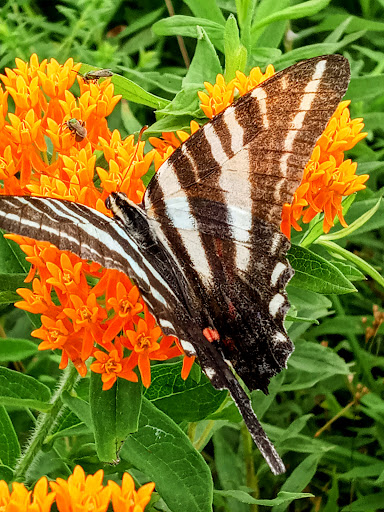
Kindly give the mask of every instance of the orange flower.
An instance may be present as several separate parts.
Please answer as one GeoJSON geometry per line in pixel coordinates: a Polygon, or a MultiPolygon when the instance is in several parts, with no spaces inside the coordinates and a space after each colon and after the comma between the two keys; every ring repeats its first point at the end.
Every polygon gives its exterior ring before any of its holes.
{"type": "Polygon", "coordinates": [[[42,477],[35,485],[33,492],[29,491],[25,488],[24,484],[15,482],[12,485],[12,492],[10,492],[7,483],[1,479],[0,483],[0,509],[9,512],[49,512],[52,504],[55,498],[55,493],[53,492],[48,493],[48,485],[46,477],[42,477]]]}
{"type": "Polygon", "coordinates": [[[121,281],[117,282],[114,296],[110,297],[107,301],[109,307],[114,309],[115,315],[104,334],[103,341],[111,341],[122,329],[131,328],[133,327],[133,321],[138,321],[137,314],[143,310],[143,306],[138,302],[140,295],[138,288],[136,286],[132,286],[128,280],[128,290],[121,281]]]}
{"type": "Polygon", "coordinates": [[[104,474],[102,469],[98,471],[93,475],[85,476],[84,469],[80,466],[76,466],[72,475],[66,480],[59,478],[54,482],[50,483],[51,488],[56,494],[56,503],[59,512],[106,512],[109,504],[111,492],[110,487],[104,487],[102,484],[104,474]]]}
{"type": "Polygon", "coordinates": [[[117,377],[123,378],[132,382],[138,382],[138,377],[132,370],[132,361],[123,357],[123,347],[118,337],[115,342],[114,347],[108,354],[104,352],[96,350],[93,354],[97,361],[91,364],[91,371],[102,374],[103,390],[107,390],[111,388],[116,381],[117,377]]]}
{"type": "Polygon", "coordinates": [[[143,512],[150,499],[155,486],[153,482],[144,485],[136,491],[133,479],[129,473],[124,473],[121,488],[115,481],[109,481],[108,485],[111,491],[111,498],[114,512],[143,512]]]}
{"type": "Polygon", "coordinates": [[[63,313],[69,317],[73,323],[75,332],[81,331],[83,336],[83,342],[81,354],[81,359],[84,361],[91,355],[94,341],[97,342],[103,338],[104,331],[99,324],[107,317],[106,311],[98,304],[95,293],[90,293],[85,300],[77,295],[70,295],[70,300],[73,306],[72,308],[64,308],[63,313]]]}

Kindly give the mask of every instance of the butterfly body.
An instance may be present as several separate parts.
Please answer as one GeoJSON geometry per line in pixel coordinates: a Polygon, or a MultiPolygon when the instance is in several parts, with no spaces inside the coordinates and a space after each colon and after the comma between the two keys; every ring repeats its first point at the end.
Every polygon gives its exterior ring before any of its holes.
{"type": "Polygon", "coordinates": [[[197,355],[203,370],[216,388],[229,390],[255,442],[275,474],[285,472],[284,465],[265,434],[253,411],[248,397],[234,375],[231,365],[249,389],[267,390],[270,379],[285,367],[293,348],[283,324],[289,305],[284,288],[294,273],[285,256],[291,244],[279,229],[283,204],[291,201],[316,142],[345,92],[349,79],[349,63],[342,56],[324,56],[304,61],[277,74],[238,100],[193,135],[176,150],[161,167],[150,183],[141,206],[133,204],[122,193],[111,194],[106,205],[114,214],[114,220],[85,206],[53,199],[0,197],[0,228],[23,235],[50,241],[62,250],[70,250],[82,258],[94,260],[106,267],[126,272],[137,285],[164,332],[178,337],[187,355],[197,355]]]}

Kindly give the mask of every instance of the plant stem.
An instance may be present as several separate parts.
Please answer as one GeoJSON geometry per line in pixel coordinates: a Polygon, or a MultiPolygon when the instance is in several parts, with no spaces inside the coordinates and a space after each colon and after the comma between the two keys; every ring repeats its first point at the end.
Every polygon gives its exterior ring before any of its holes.
{"type": "MultiPolygon", "coordinates": [[[[245,425],[242,426],[241,432],[243,440],[244,452],[244,456],[246,468],[246,486],[254,490],[252,492],[252,497],[256,499],[260,497],[258,482],[258,478],[255,472],[255,467],[254,463],[253,450],[254,444],[252,439],[248,431],[245,427],[245,425]]],[[[253,503],[250,507],[250,512],[258,512],[258,505],[253,503]]]]}
{"type": "Polygon", "coordinates": [[[48,413],[41,413],[38,418],[36,424],[35,429],[23,453],[17,463],[14,472],[14,481],[24,481],[26,473],[38,454],[49,432],[52,428],[60,415],[63,405],[61,398],[63,391],[69,391],[74,387],[80,375],[72,364],[70,367],[66,369],[50,402],[52,407],[48,413]]]}

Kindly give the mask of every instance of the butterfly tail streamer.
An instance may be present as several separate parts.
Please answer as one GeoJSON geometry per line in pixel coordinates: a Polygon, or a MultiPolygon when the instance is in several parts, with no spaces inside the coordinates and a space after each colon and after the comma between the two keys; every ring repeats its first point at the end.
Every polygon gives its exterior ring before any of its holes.
{"type": "Polygon", "coordinates": [[[214,344],[209,342],[203,336],[198,342],[194,344],[199,360],[204,371],[216,389],[227,389],[240,412],[251,436],[263,457],[268,464],[272,472],[276,475],[285,473],[286,469],[282,460],[271,442],[267,436],[256,415],[252,408],[250,399],[229,367],[224,358],[218,351],[214,344]],[[200,350],[203,345],[205,350],[200,350]]]}

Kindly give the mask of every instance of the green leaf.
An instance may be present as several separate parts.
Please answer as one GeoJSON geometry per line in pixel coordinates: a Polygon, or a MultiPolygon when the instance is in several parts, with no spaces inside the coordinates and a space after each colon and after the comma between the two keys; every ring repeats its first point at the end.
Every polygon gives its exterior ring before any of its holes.
{"type": "Polygon", "coordinates": [[[11,483],[13,479],[13,469],[5,465],[0,465],[0,480],[3,480],[7,482],[7,483],[11,483]]]}
{"type": "Polygon", "coordinates": [[[256,42],[254,37],[258,30],[259,29],[274,22],[282,20],[292,20],[311,16],[323,9],[329,4],[330,0],[310,0],[278,11],[262,19],[257,19],[257,20],[252,27],[251,34],[254,42],[256,42]]]}
{"type": "Polygon", "coordinates": [[[61,398],[63,403],[89,428],[92,430],[93,428],[93,424],[92,422],[90,405],[85,401],[78,397],[72,395],[67,391],[63,391],[61,398]]]}
{"type": "Polygon", "coordinates": [[[330,241],[325,241],[324,240],[315,242],[327,249],[331,254],[333,253],[341,256],[347,260],[351,261],[355,266],[361,269],[363,273],[367,274],[375,280],[380,286],[384,287],[384,279],[382,275],[378,272],[368,263],[364,260],[358,256],[341,247],[337,244],[330,241]]]}
{"type": "Polygon", "coordinates": [[[190,377],[185,382],[181,377],[182,362],[170,364],[158,364],[151,369],[152,377],[151,385],[145,393],[145,397],[150,400],[157,407],[177,422],[186,421],[193,422],[203,420],[218,409],[227,396],[227,391],[219,391],[214,388],[207,377],[203,375],[198,383],[190,377]]]}
{"type": "MultiPolygon", "coordinates": [[[[246,466],[244,458],[238,456],[238,438],[233,439],[233,429],[227,428],[221,428],[212,437],[214,449],[215,467],[220,484],[220,488],[227,490],[238,489],[246,483],[246,466]]],[[[239,502],[228,497],[228,509],[232,512],[247,512],[247,508],[239,502]]]]}
{"type": "MultiPolygon", "coordinates": [[[[384,88],[384,74],[380,74],[375,76],[369,75],[359,77],[355,77],[351,79],[346,95],[346,98],[355,101],[367,101],[367,99],[373,98],[381,95],[384,88]]],[[[364,113],[364,124],[366,121],[364,113]]]]}
{"type": "Polygon", "coordinates": [[[91,414],[97,452],[99,459],[104,462],[114,463],[118,460],[120,448],[129,434],[137,430],[138,418],[140,412],[140,408],[141,384],[124,382],[124,379],[118,379],[116,383],[110,390],[102,391],[102,381],[100,375],[92,372],[90,383],[90,400],[91,414]]]}
{"type": "Polygon", "coordinates": [[[231,14],[228,18],[225,27],[224,43],[225,53],[225,80],[228,82],[236,77],[236,70],[244,71],[247,59],[247,49],[240,43],[239,31],[235,17],[231,14]]]}
{"type": "Polygon", "coordinates": [[[320,256],[305,248],[293,244],[287,255],[288,259],[295,270],[295,274],[291,281],[292,285],[298,287],[325,294],[342,294],[356,291],[356,289],[350,281],[342,274],[340,270],[331,263],[320,256]]]}
{"type": "Polygon", "coordinates": [[[279,69],[287,67],[297,61],[306,59],[321,55],[334,53],[339,51],[346,46],[365,35],[365,31],[360,31],[346,36],[340,41],[336,43],[320,43],[304,46],[290,51],[282,55],[278,60],[274,62],[275,67],[279,69]]]}
{"type": "MultiPolygon", "coordinates": [[[[323,225],[323,218],[317,221],[315,220],[319,218],[319,215],[312,220],[310,224],[310,229],[306,233],[301,241],[299,245],[302,247],[308,247],[317,240],[320,236],[324,234],[323,225]]],[[[356,198],[356,194],[352,194],[342,201],[342,211],[344,218],[350,210],[356,198]]],[[[337,216],[334,221],[334,225],[337,226],[340,222],[337,216]]]]}
{"type": "Polygon", "coordinates": [[[16,462],[20,455],[20,447],[17,436],[11,421],[6,410],[4,406],[0,406],[0,463],[5,466],[14,467],[16,462]]]}
{"type": "Polygon", "coordinates": [[[169,18],[163,19],[153,25],[152,30],[158,35],[166,36],[170,35],[173,36],[178,35],[195,38],[200,38],[199,27],[202,27],[216,48],[223,52],[224,50],[223,42],[224,38],[224,25],[202,18],[197,18],[179,15],[176,15],[169,18]]]}
{"type": "Polygon", "coordinates": [[[251,496],[247,493],[243,491],[235,490],[229,490],[223,491],[219,490],[215,490],[214,494],[226,497],[230,497],[235,499],[243,503],[252,504],[269,507],[286,504],[287,506],[293,501],[297,499],[310,498],[314,497],[314,495],[309,493],[296,493],[281,491],[278,493],[277,497],[269,500],[267,499],[256,499],[251,496]]]}
{"type": "Polygon", "coordinates": [[[370,512],[382,510],[383,505],[384,501],[384,492],[376,492],[376,493],[363,496],[352,502],[351,502],[346,506],[342,508],[340,512],[370,512]]]}
{"type": "Polygon", "coordinates": [[[220,9],[217,4],[217,0],[184,0],[196,18],[204,18],[218,23],[224,25],[225,19],[220,9]]]}
{"type": "Polygon", "coordinates": [[[49,388],[32,377],[0,366],[0,405],[19,407],[26,407],[38,410],[42,412],[48,412],[52,406],[49,402],[51,395],[49,388]]]}
{"type": "Polygon", "coordinates": [[[131,80],[122,76],[114,75],[111,80],[115,86],[114,93],[122,95],[124,99],[140,104],[145,105],[154,109],[160,109],[166,107],[169,103],[169,101],[163,98],[154,95],[146,91],[141,87],[131,80]]]}
{"type": "Polygon", "coordinates": [[[355,266],[349,265],[339,261],[333,261],[333,265],[337,267],[348,280],[353,281],[361,281],[366,279],[363,273],[358,270],[355,266]]]}
{"type": "Polygon", "coordinates": [[[167,505],[171,512],[211,512],[213,486],[211,473],[203,458],[193,447],[188,438],[183,432],[169,417],[159,410],[145,398],[143,400],[138,432],[133,434],[129,435],[121,451],[121,457],[128,461],[154,481],[158,492],[167,505]]]}
{"type": "Polygon", "coordinates": [[[313,342],[305,342],[301,340],[295,340],[295,350],[288,362],[288,369],[285,373],[285,380],[281,387],[282,391],[287,391],[298,390],[312,387],[319,382],[335,375],[348,375],[351,371],[349,367],[342,358],[337,355],[333,350],[313,342]]]}
{"type": "Polygon", "coordinates": [[[373,207],[362,215],[352,223],[348,227],[338,231],[323,235],[317,239],[318,241],[327,240],[335,240],[351,236],[352,234],[366,224],[369,220],[378,210],[382,201],[381,197],[373,207]]]}
{"type": "Polygon", "coordinates": [[[25,253],[20,249],[19,245],[12,241],[3,237],[2,233],[5,233],[0,229],[0,274],[25,274],[29,271],[30,264],[25,261],[25,253]]]}
{"type": "MultiPolygon", "coordinates": [[[[252,36],[253,50],[261,46],[266,46],[276,48],[280,46],[281,39],[285,35],[287,20],[281,20],[253,31],[252,36]]],[[[262,0],[257,3],[254,17],[255,23],[268,17],[289,7],[290,5],[289,0],[262,0]]],[[[274,59],[269,61],[269,63],[274,61],[274,59]]],[[[254,55],[254,51],[252,51],[252,55],[254,55]]]]}
{"type": "MultiPolygon", "coordinates": [[[[302,491],[310,483],[316,472],[318,464],[321,458],[322,454],[311,454],[300,463],[292,472],[283,484],[281,491],[296,493],[302,491]]],[[[284,512],[288,507],[290,503],[283,503],[285,504],[278,505],[274,507],[272,512],[284,512]]]]}
{"type": "Polygon", "coordinates": [[[188,71],[182,83],[182,89],[166,107],[156,112],[157,117],[166,114],[181,116],[188,114],[194,117],[204,115],[199,106],[200,101],[197,92],[204,88],[203,82],[207,80],[213,83],[216,81],[216,75],[222,72],[220,62],[214,47],[205,32],[201,27],[196,27],[199,35],[195,53],[188,71]]]}
{"type": "Polygon", "coordinates": [[[37,344],[29,340],[24,339],[8,338],[0,339],[0,362],[19,361],[31,356],[39,352],[37,344]]]}

